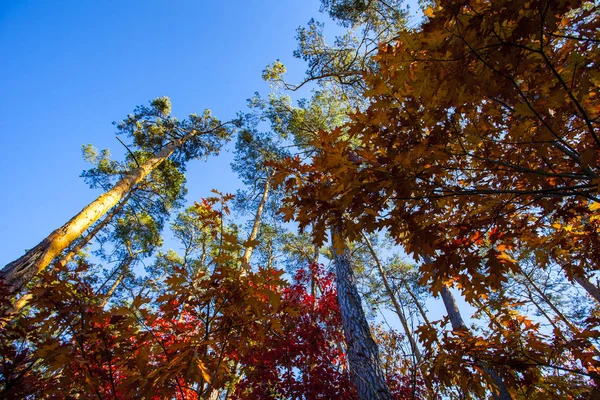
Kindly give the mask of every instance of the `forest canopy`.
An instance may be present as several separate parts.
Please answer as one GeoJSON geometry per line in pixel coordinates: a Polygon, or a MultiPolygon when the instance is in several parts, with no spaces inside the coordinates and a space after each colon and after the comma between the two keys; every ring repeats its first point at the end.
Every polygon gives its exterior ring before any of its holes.
{"type": "Polygon", "coordinates": [[[286,65],[274,60],[262,73],[272,92],[253,95],[233,119],[221,120],[207,110],[180,120],[168,96],[158,97],[115,123],[119,142],[127,148],[123,159],[114,159],[109,151],[84,144],[83,154],[90,167],[81,174],[88,186],[103,193],[26,253],[5,266],[0,274],[0,398],[192,399],[594,399],[600,395],[600,289],[598,282],[600,251],[600,11],[596,2],[536,0],[446,0],[421,2],[423,20],[411,27],[406,6],[400,1],[321,0],[321,9],[345,30],[332,44],[324,39],[324,25],[313,19],[298,29],[295,56],[308,66],[302,81],[288,81],[286,65]],[[229,141],[236,143],[231,167],[243,185],[234,195],[216,189],[199,199],[188,199],[187,165],[218,156],[229,141]],[[308,97],[296,98],[307,87],[308,97]]]}

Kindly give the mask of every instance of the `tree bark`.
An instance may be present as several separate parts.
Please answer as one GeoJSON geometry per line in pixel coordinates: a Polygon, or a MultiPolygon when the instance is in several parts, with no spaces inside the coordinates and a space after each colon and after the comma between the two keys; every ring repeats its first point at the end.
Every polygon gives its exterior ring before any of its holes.
{"type": "Polygon", "coordinates": [[[446,286],[442,286],[441,293],[440,293],[443,301],[452,326],[453,330],[468,330],[467,326],[462,318],[454,297],[450,291],[446,286]]]}
{"type": "MultiPolygon", "coordinates": [[[[129,192],[121,202],[111,210],[109,214],[89,232],[79,241],[76,244],[63,258],[58,261],[58,263],[64,266],[100,232],[123,207],[131,196],[132,192],[129,192]]],[[[0,320],[0,329],[2,328],[16,316],[20,313],[22,309],[26,306],[33,297],[30,293],[26,292],[14,303],[12,307],[4,313],[2,322],[0,320]]],[[[39,285],[38,281],[35,286],[39,285]]]]}
{"type": "Polygon", "coordinates": [[[175,140],[154,156],[149,159],[139,167],[133,170],[108,191],[101,195],[61,227],[54,231],[37,245],[21,257],[5,266],[1,272],[0,276],[7,284],[7,294],[11,296],[21,291],[28,282],[47,267],[58,255],[78,238],[96,221],[105,214],[125,197],[132,187],[144,179],[155,168],[171,155],[176,149],[198,133],[194,131],[180,139],[175,140]]]}
{"type": "MultiPolygon", "coordinates": [[[[267,175],[262,195],[261,200],[256,211],[252,230],[248,238],[249,242],[256,240],[258,233],[264,207],[267,201],[270,188],[270,176],[268,173],[267,175]]],[[[253,245],[248,245],[245,249],[242,258],[242,268],[247,271],[250,266],[249,262],[253,251],[255,246],[253,245]]]]}
{"type": "MultiPolygon", "coordinates": [[[[462,318],[454,297],[450,291],[446,286],[443,285],[440,293],[450,320],[453,330],[461,330],[470,333],[469,329],[462,318]]],[[[500,376],[484,362],[477,360],[475,360],[481,367],[484,371],[494,382],[497,387],[498,391],[492,390],[492,394],[495,400],[512,400],[512,397],[509,392],[500,376]]],[[[430,256],[424,256],[423,258],[426,264],[432,263],[430,256]]]]}
{"type": "MultiPolygon", "coordinates": [[[[370,329],[363,310],[360,297],[356,285],[356,280],[351,266],[350,255],[347,249],[340,253],[333,249],[338,295],[338,301],[340,305],[344,332],[347,348],[348,360],[352,379],[357,391],[359,400],[392,400],[393,396],[387,386],[380,361],[378,347],[371,334],[370,329]]],[[[335,233],[332,228],[332,238],[335,233]]]]}

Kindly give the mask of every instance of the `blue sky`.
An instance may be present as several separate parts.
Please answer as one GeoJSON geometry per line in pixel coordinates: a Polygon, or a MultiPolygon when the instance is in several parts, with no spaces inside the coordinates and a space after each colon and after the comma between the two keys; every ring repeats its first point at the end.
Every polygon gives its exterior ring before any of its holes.
{"type": "MultiPolygon", "coordinates": [[[[261,78],[261,72],[267,64],[279,58],[287,67],[290,81],[301,80],[307,65],[291,56],[296,47],[295,30],[312,18],[326,22],[329,33],[340,32],[327,17],[319,12],[319,0],[202,1],[198,0],[144,1],[122,0],[84,1],[78,0],[1,0],[0,5],[0,123],[0,175],[2,182],[0,200],[0,266],[18,257],[72,217],[101,193],[89,189],[79,174],[88,167],[81,157],[81,145],[91,143],[100,148],[109,148],[118,160],[125,152],[115,138],[115,130],[111,123],[125,117],[135,106],[164,95],[172,98],[174,114],[181,118],[207,108],[224,121],[230,119],[245,108],[246,99],[258,91],[266,95],[270,88],[261,78]]],[[[241,185],[230,169],[231,153],[225,153],[206,162],[194,161],[188,164],[188,200],[193,201],[208,195],[212,187],[224,192],[235,192],[241,185]]]]}
{"type": "MultiPolygon", "coordinates": [[[[246,99],[256,91],[266,94],[269,88],[261,79],[262,68],[279,58],[289,67],[291,77],[301,78],[306,66],[291,56],[295,47],[295,29],[313,17],[326,21],[326,16],[319,13],[319,0],[278,0],[209,2],[195,0],[157,1],[3,0],[0,6],[0,51],[3,56],[0,65],[0,144],[4,154],[0,159],[0,173],[3,189],[0,198],[0,264],[4,266],[65,222],[99,194],[87,188],[79,174],[87,167],[81,156],[81,144],[92,143],[100,148],[109,148],[117,158],[124,150],[116,140],[111,122],[123,118],[137,106],[163,94],[171,97],[175,116],[181,117],[210,108],[219,119],[228,120],[244,108],[246,99]]],[[[205,163],[197,161],[190,163],[188,176],[191,201],[207,195],[211,188],[233,192],[239,186],[229,167],[230,157],[226,155],[205,163]]]]}

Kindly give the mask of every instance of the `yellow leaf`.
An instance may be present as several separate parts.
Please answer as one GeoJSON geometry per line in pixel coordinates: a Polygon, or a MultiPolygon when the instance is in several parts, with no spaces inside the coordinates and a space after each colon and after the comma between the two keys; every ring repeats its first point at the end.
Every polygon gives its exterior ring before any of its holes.
{"type": "Polygon", "coordinates": [[[198,359],[195,361],[197,362],[197,366],[201,373],[203,377],[206,382],[210,383],[211,379],[211,377],[206,367],[202,361],[198,359]]]}
{"type": "Polygon", "coordinates": [[[433,7],[429,6],[424,11],[425,16],[430,17],[430,18],[434,16],[434,11],[433,7]]]}

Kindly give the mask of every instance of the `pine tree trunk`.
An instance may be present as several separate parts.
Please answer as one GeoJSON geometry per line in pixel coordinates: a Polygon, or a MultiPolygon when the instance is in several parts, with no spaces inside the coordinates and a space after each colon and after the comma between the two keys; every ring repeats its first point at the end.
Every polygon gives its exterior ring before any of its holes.
{"type": "Polygon", "coordinates": [[[104,218],[101,222],[100,222],[89,232],[80,240],[76,243],[73,247],[63,258],[58,261],[61,265],[65,265],[81,250],[113,219],[115,215],[119,213],[127,203],[133,193],[133,189],[128,192],[126,196],[114,207],[110,211],[104,218]]]}
{"type": "MultiPolygon", "coordinates": [[[[256,211],[252,230],[248,238],[249,242],[256,240],[258,233],[264,207],[267,201],[270,188],[270,176],[268,173],[267,175],[262,195],[261,200],[256,211]]],[[[252,253],[255,246],[253,245],[248,245],[245,249],[244,253],[242,257],[242,267],[244,270],[248,270],[250,265],[249,264],[252,253]]]]}
{"type": "MultiPolygon", "coordinates": [[[[58,261],[58,263],[64,266],[100,232],[123,207],[131,196],[132,192],[129,192],[121,202],[111,210],[109,214],[89,232],[79,241],[76,244],[63,258],[58,261]]],[[[11,309],[7,310],[3,316],[3,319],[0,323],[0,329],[2,328],[16,316],[20,313],[22,309],[26,306],[33,297],[30,293],[26,292],[14,303],[11,309]]],[[[35,286],[39,285],[38,281],[35,286]]]]}
{"type": "Polygon", "coordinates": [[[96,221],[105,214],[125,197],[132,187],[144,179],[155,168],[171,155],[178,147],[198,133],[194,132],[182,138],[174,141],[154,156],[120,180],[115,186],[100,196],[81,211],[64,225],[54,231],[46,238],[20,258],[6,265],[0,275],[7,283],[7,294],[10,296],[22,290],[26,284],[30,282],[32,278],[45,269],[59,254],[79,237],[96,221]]]}
{"type": "MultiPolygon", "coordinates": [[[[378,347],[371,334],[370,329],[363,310],[360,297],[356,285],[356,280],[351,265],[349,251],[345,250],[340,254],[334,249],[334,263],[336,270],[336,279],[338,294],[338,301],[340,305],[344,332],[347,348],[348,359],[351,375],[360,400],[383,400],[394,399],[386,383],[379,357],[378,347]]],[[[332,238],[334,233],[332,229],[332,238]]]]}

